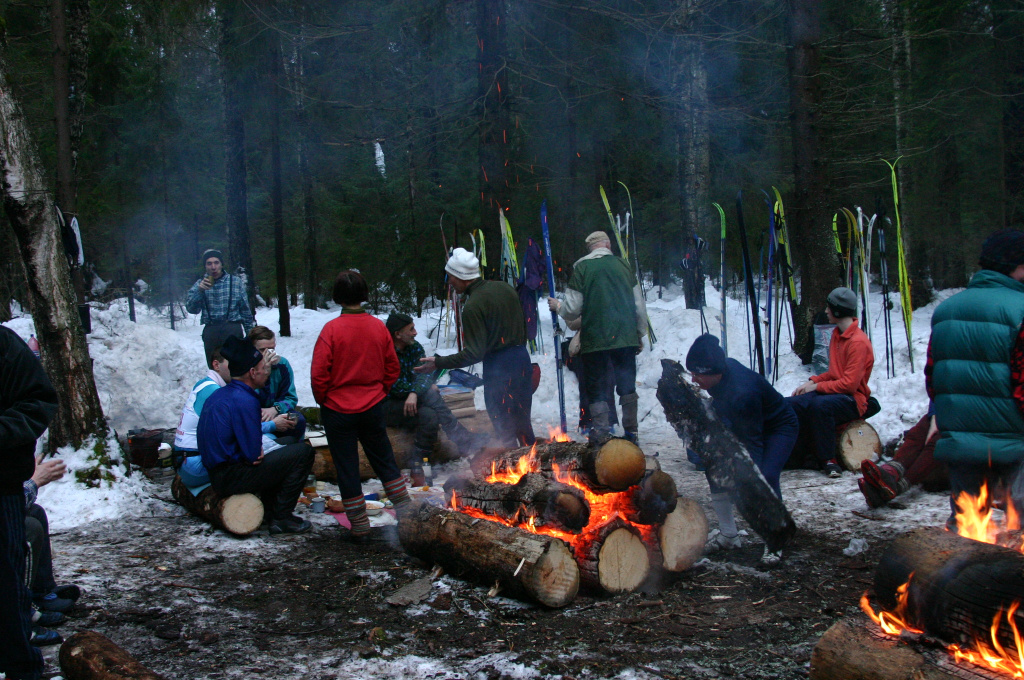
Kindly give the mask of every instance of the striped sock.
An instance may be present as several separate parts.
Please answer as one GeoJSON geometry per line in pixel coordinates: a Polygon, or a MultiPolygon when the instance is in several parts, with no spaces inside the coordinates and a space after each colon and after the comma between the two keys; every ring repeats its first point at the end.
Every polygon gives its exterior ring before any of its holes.
{"type": "Polygon", "coordinates": [[[411,501],[407,488],[405,478],[401,476],[384,484],[384,489],[387,496],[396,507],[411,501]]]}
{"type": "Polygon", "coordinates": [[[371,529],[368,516],[366,512],[366,507],[364,498],[361,493],[359,496],[350,498],[343,499],[343,503],[346,515],[350,523],[352,535],[365,535],[369,533],[371,529]]]}

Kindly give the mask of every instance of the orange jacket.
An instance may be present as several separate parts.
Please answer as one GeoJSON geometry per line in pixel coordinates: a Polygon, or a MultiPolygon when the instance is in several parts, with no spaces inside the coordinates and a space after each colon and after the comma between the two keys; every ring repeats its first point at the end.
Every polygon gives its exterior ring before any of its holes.
{"type": "Polygon", "coordinates": [[[838,328],[833,329],[829,351],[829,367],[826,372],[809,378],[817,385],[817,392],[824,394],[847,394],[855,398],[860,416],[865,413],[870,390],[867,384],[871,374],[874,361],[873,348],[867,336],[859,327],[856,318],[844,333],[840,333],[838,328]]]}
{"type": "Polygon", "coordinates": [[[314,347],[311,369],[311,386],[316,403],[341,413],[362,413],[385,398],[391,387],[400,375],[400,367],[392,339],[383,322],[364,312],[350,312],[346,310],[337,318],[325,324],[314,347]]]}

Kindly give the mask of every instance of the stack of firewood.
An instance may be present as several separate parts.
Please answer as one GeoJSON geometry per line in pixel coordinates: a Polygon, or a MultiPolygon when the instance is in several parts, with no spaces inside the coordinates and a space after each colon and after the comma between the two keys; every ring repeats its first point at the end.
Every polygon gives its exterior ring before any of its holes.
{"type": "Polygon", "coordinates": [[[398,531],[406,552],[444,568],[450,573],[497,586],[501,590],[557,608],[571,602],[581,585],[603,593],[615,594],[634,591],[654,576],[688,569],[701,554],[707,533],[707,521],[698,502],[677,497],[675,482],[635,445],[623,439],[610,439],[600,446],[573,442],[553,442],[507,451],[492,458],[475,460],[469,473],[451,478],[445,485],[447,508],[421,504],[402,516],[398,531]]]}

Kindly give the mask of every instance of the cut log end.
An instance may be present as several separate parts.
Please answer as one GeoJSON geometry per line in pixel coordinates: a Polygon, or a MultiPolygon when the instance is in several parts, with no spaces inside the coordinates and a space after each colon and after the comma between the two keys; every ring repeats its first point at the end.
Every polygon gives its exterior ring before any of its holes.
{"type": "Polygon", "coordinates": [[[705,513],[699,503],[690,498],[678,498],[674,511],[667,516],[664,523],[659,529],[659,541],[663,560],[662,567],[668,571],[681,572],[691,567],[702,555],[707,537],[708,523],[705,513]]]}
{"type": "Polygon", "coordinates": [[[579,569],[568,547],[562,541],[551,541],[546,551],[536,562],[528,577],[527,588],[536,594],[537,598],[542,604],[554,608],[561,607],[574,599],[579,589],[579,569]]]}
{"type": "Polygon", "coordinates": [[[215,526],[239,536],[247,536],[260,527],[264,516],[264,508],[260,499],[253,494],[238,494],[224,498],[217,494],[212,487],[208,487],[195,496],[177,475],[171,484],[173,497],[190,512],[215,526]]]}
{"type": "Polygon", "coordinates": [[[624,490],[635,484],[643,477],[647,464],[642,450],[635,444],[625,439],[614,438],[607,441],[596,454],[594,467],[599,484],[613,490],[624,490]]]}
{"type": "Polygon", "coordinates": [[[604,541],[598,553],[598,578],[601,588],[610,593],[627,593],[636,590],[649,574],[649,562],[647,558],[647,549],[640,537],[628,529],[624,527],[612,531],[604,541]]]}
{"type": "Polygon", "coordinates": [[[59,654],[59,665],[66,680],[164,680],[164,678],[146,668],[127,652],[108,638],[95,631],[84,631],[73,634],[62,644],[59,654]]]}

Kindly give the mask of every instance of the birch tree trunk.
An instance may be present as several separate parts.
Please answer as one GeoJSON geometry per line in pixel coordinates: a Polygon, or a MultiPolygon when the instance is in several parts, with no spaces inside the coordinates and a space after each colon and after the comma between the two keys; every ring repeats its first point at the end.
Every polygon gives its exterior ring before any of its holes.
{"type": "MultiPolygon", "coordinates": [[[[53,197],[44,180],[45,174],[34,148],[20,104],[15,100],[9,87],[0,89],[0,184],[5,212],[12,226],[25,269],[36,332],[42,349],[42,362],[58,394],[59,405],[57,416],[51,425],[48,445],[51,451],[68,444],[79,446],[89,435],[106,433],[107,429],[95,384],[91,362],[80,318],[53,206],[53,197]]],[[[9,66],[5,55],[0,51],[0,81],[9,83],[9,66]]]]}

